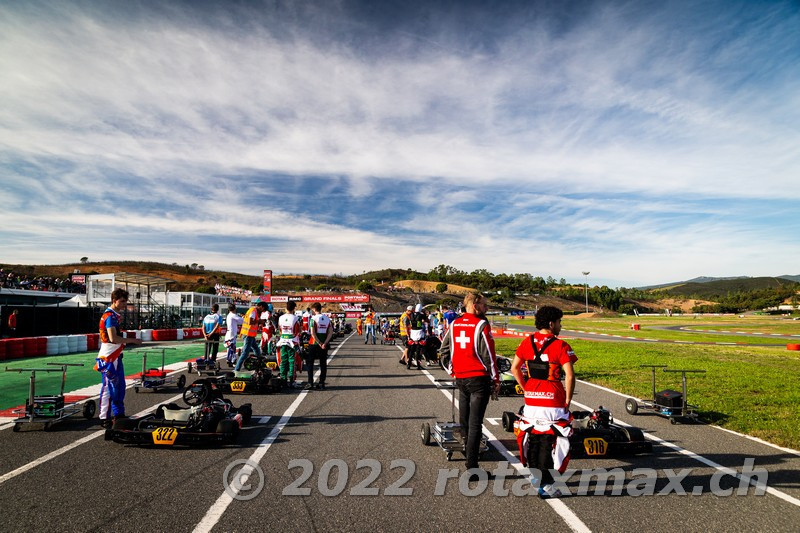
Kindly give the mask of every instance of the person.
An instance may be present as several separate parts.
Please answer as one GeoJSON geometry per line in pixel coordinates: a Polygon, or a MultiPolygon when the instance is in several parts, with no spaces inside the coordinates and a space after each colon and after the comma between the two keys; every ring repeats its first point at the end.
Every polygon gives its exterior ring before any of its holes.
{"type": "Polygon", "coordinates": [[[15,308],[9,316],[8,321],[9,337],[13,338],[17,336],[17,332],[18,316],[19,310],[15,308]]]}
{"type": "Polygon", "coordinates": [[[216,361],[219,345],[220,333],[223,319],[219,314],[219,304],[214,303],[211,308],[211,313],[205,316],[203,320],[203,327],[202,331],[205,339],[205,347],[204,360],[216,361]]]}
{"type": "Polygon", "coordinates": [[[278,330],[280,337],[277,343],[277,347],[280,353],[280,365],[279,370],[281,380],[282,379],[292,387],[294,387],[295,375],[295,358],[296,348],[300,345],[299,336],[301,333],[301,322],[295,314],[296,302],[290,300],[286,305],[286,312],[279,317],[278,324],[278,330]]]}
{"type": "Polygon", "coordinates": [[[310,320],[312,315],[310,307],[307,307],[305,311],[302,314],[302,331],[310,334],[310,320]]]}
{"type": "Polygon", "coordinates": [[[445,324],[444,323],[445,328],[449,328],[450,324],[456,319],[458,315],[448,306],[445,306],[445,311],[443,317],[445,324]]]}
{"type": "Polygon", "coordinates": [[[356,321],[356,325],[357,335],[360,336],[363,334],[363,324],[362,317],[358,316],[356,321]]]}
{"type": "Polygon", "coordinates": [[[275,331],[272,316],[272,312],[273,308],[271,303],[267,305],[267,309],[263,312],[262,312],[260,317],[263,323],[261,331],[261,350],[262,354],[267,354],[269,347],[269,343],[275,331]]]}
{"type": "Polygon", "coordinates": [[[365,324],[366,328],[365,343],[366,345],[369,341],[371,335],[372,338],[372,345],[376,344],[375,329],[375,314],[371,309],[365,313],[365,324]]]}
{"type": "Polygon", "coordinates": [[[578,360],[569,344],[557,338],[561,330],[562,310],[552,306],[543,306],[537,311],[535,318],[536,332],[524,339],[517,349],[511,370],[517,382],[524,390],[525,405],[523,409],[518,439],[521,461],[530,468],[537,469],[531,476],[531,482],[535,485],[540,482],[539,495],[544,498],[561,496],[560,491],[554,488],[551,468],[563,474],[569,462],[569,437],[572,433],[571,423],[572,417],[569,411],[575,385],[573,364],[578,360]],[[526,382],[521,369],[524,362],[529,376],[526,382]],[[565,386],[561,381],[562,371],[565,377],[565,386]],[[539,481],[535,477],[540,471],[542,476],[539,481]]]}
{"type": "Polygon", "coordinates": [[[482,435],[482,423],[490,397],[496,398],[500,388],[500,377],[497,366],[494,342],[491,332],[491,326],[485,316],[488,306],[485,298],[480,293],[470,293],[465,296],[466,312],[453,321],[444,338],[440,351],[441,356],[449,356],[447,363],[448,373],[455,378],[456,385],[459,390],[459,420],[462,439],[465,443],[466,470],[477,469],[482,435]]]}
{"type": "Polygon", "coordinates": [[[413,306],[409,305],[399,319],[399,333],[400,339],[404,347],[403,353],[400,360],[400,364],[408,364],[409,347],[408,342],[408,336],[410,328],[410,316],[414,308],[413,306]]]}
{"type": "Polygon", "coordinates": [[[100,404],[99,418],[103,427],[110,428],[117,419],[125,418],[124,398],[125,394],[125,374],[123,364],[123,347],[128,344],[139,345],[143,342],[135,338],[125,338],[121,336],[121,327],[120,312],[126,307],[129,295],[128,291],[117,287],[111,294],[111,304],[105,311],[101,317],[99,323],[100,344],[96,364],[94,368],[102,374],[101,388],[99,400],[100,404]],[[111,415],[109,420],[109,410],[111,415]]]}
{"type": "Polygon", "coordinates": [[[226,332],[224,340],[227,351],[226,358],[229,364],[233,365],[236,358],[236,343],[239,330],[243,323],[243,317],[242,317],[236,313],[236,305],[233,303],[229,303],[228,308],[228,313],[226,317],[226,332]]]}
{"type": "Polygon", "coordinates": [[[408,341],[406,368],[410,370],[413,359],[418,369],[422,369],[421,359],[423,355],[422,343],[426,336],[426,318],[422,311],[422,304],[418,303],[408,319],[409,320],[408,341]]]}
{"type": "Polygon", "coordinates": [[[309,348],[308,365],[308,382],[304,388],[307,390],[315,389],[324,390],[327,372],[327,363],[328,351],[333,334],[333,330],[330,319],[327,315],[321,313],[321,305],[318,301],[312,305],[311,332],[311,344],[309,348]],[[316,385],[313,380],[315,359],[320,359],[320,376],[316,385]]]}
{"type": "Polygon", "coordinates": [[[243,364],[251,352],[255,353],[257,357],[262,356],[257,338],[259,326],[262,324],[261,315],[267,308],[267,303],[262,301],[258,301],[255,306],[250,307],[245,314],[243,318],[243,324],[241,330],[241,334],[244,340],[242,352],[237,361],[233,371],[240,371],[243,364]]]}
{"type": "Polygon", "coordinates": [[[429,318],[430,334],[438,337],[441,335],[440,326],[440,319],[435,311],[429,314],[429,318]]]}

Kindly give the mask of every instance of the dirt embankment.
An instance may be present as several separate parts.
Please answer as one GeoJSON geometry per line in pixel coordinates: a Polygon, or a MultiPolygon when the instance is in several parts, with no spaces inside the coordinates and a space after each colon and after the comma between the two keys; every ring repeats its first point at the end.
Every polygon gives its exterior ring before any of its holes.
{"type": "Polygon", "coordinates": [[[656,301],[642,302],[634,302],[644,307],[661,311],[668,309],[680,309],[682,313],[691,313],[693,308],[698,305],[715,305],[715,302],[697,299],[670,298],[667,298],[656,301]]]}
{"type": "MultiPolygon", "coordinates": [[[[436,287],[440,282],[413,280],[401,280],[403,281],[398,281],[393,284],[396,287],[404,287],[409,288],[416,293],[436,293],[436,287]]],[[[477,289],[446,283],[447,287],[446,293],[452,295],[465,295],[470,292],[475,292],[477,289]]]]}

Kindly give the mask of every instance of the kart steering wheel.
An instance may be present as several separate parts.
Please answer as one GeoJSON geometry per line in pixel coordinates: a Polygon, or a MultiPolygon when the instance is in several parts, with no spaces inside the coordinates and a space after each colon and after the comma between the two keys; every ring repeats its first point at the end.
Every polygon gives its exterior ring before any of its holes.
{"type": "Polygon", "coordinates": [[[211,391],[211,385],[205,380],[198,380],[183,391],[183,399],[186,404],[190,406],[196,406],[202,404],[210,397],[211,391]]]}

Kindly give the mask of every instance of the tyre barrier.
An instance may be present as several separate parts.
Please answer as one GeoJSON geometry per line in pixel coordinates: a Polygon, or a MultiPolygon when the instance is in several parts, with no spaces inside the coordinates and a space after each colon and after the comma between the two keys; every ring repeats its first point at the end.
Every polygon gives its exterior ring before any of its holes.
{"type": "Polygon", "coordinates": [[[177,329],[176,331],[175,329],[176,335],[176,340],[183,340],[184,338],[184,330],[182,329],[177,329]]]}
{"type": "Polygon", "coordinates": [[[796,351],[800,351],[800,344],[787,344],[787,350],[796,351]]]}
{"type": "Polygon", "coordinates": [[[59,355],[59,345],[57,336],[49,336],[45,338],[47,342],[46,349],[46,355],[59,355]]]}
{"type": "Polygon", "coordinates": [[[7,359],[18,359],[24,357],[24,339],[8,339],[6,348],[7,352],[7,359]]]}
{"type": "Polygon", "coordinates": [[[141,329],[142,336],[140,337],[143,342],[148,342],[153,340],[153,330],[151,329],[143,329],[142,331],[141,329]]]}

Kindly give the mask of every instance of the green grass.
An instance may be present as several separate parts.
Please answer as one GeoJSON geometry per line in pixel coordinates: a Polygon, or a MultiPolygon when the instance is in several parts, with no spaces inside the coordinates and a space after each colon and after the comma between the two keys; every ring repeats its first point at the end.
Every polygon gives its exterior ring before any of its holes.
{"type": "MultiPolygon", "coordinates": [[[[702,418],[722,427],[755,436],[779,445],[800,449],[800,390],[796,385],[800,370],[800,353],[764,347],[693,346],[569,340],[579,359],[574,368],[578,378],[636,397],[648,397],[651,393],[651,375],[649,369],[640,368],[639,364],[665,364],[672,368],[705,369],[706,375],[689,375],[688,394],[690,403],[698,405],[702,418]]],[[[656,390],[669,389],[681,390],[680,374],[657,373],[656,390]]],[[[498,352],[511,355],[521,341],[516,339],[497,339],[498,352]]],[[[607,406],[615,413],[624,410],[622,398],[617,405],[607,406]]]]}
{"type": "MultiPolygon", "coordinates": [[[[800,334],[800,323],[787,324],[785,320],[780,322],[774,319],[731,319],[727,317],[704,317],[700,320],[689,317],[631,317],[609,318],[579,318],[565,317],[562,321],[564,336],[568,336],[570,330],[592,332],[646,339],[753,344],[768,344],[778,346],[793,342],[787,339],[778,339],[767,336],[736,336],[707,333],[696,333],[684,331],[655,329],[660,326],[686,326],[695,329],[713,329],[721,331],[757,331],[765,333],[800,334]],[[638,323],[642,329],[636,331],[630,329],[631,323],[638,323]]],[[[519,324],[533,326],[533,318],[509,321],[509,328],[519,324]]]]}
{"type": "MultiPolygon", "coordinates": [[[[100,383],[100,374],[93,369],[97,352],[90,352],[7,361],[3,361],[3,368],[15,369],[20,368],[47,368],[49,362],[83,363],[85,367],[72,367],[68,368],[65,391],[67,392],[100,383]]],[[[0,372],[0,410],[23,405],[28,396],[30,372],[0,372]]],[[[36,394],[56,394],[60,391],[62,374],[54,371],[54,373],[36,373],[36,394]]],[[[201,356],[204,348],[202,344],[175,346],[175,350],[166,351],[165,365],[201,356]]],[[[123,359],[126,374],[130,375],[141,371],[142,357],[140,350],[134,349],[126,352],[123,359]]],[[[158,355],[148,355],[147,366],[151,368],[160,367],[162,357],[158,355]]]]}

